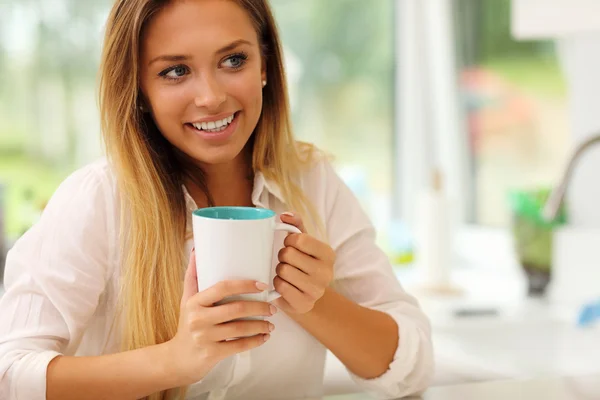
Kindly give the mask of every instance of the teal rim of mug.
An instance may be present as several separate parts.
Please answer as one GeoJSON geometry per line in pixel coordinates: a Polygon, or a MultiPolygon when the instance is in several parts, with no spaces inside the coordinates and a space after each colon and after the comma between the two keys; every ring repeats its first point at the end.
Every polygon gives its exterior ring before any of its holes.
{"type": "Polygon", "coordinates": [[[208,207],[206,208],[201,208],[193,211],[193,215],[195,216],[212,219],[225,220],[259,220],[271,218],[277,214],[274,211],[267,209],[248,207],[208,207]]]}

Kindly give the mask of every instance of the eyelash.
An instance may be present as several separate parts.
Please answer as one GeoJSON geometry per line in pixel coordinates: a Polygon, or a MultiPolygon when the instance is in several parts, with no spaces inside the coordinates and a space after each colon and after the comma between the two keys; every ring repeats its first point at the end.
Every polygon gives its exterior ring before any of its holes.
{"type": "Polygon", "coordinates": [[[171,81],[177,81],[181,79],[181,77],[174,78],[166,75],[173,71],[179,68],[183,68],[187,71],[189,70],[186,66],[179,64],[181,65],[176,65],[168,68],[159,73],[158,76],[164,79],[171,81]]]}
{"type": "Polygon", "coordinates": [[[240,66],[230,68],[235,71],[236,71],[242,68],[245,64],[248,58],[248,54],[244,52],[239,52],[226,57],[223,61],[223,62],[229,60],[233,58],[239,58],[241,61],[240,66]]]}
{"type": "MultiPolygon", "coordinates": [[[[229,68],[235,72],[243,68],[246,63],[248,56],[245,52],[240,52],[227,56],[221,63],[221,64],[226,61],[235,58],[240,58],[240,65],[236,67],[229,68]]],[[[189,68],[184,65],[180,64],[179,65],[175,65],[168,68],[160,72],[158,76],[164,79],[172,81],[178,81],[183,77],[175,77],[177,78],[166,76],[171,72],[179,68],[184,68],[188,73],[189,68]]]]}

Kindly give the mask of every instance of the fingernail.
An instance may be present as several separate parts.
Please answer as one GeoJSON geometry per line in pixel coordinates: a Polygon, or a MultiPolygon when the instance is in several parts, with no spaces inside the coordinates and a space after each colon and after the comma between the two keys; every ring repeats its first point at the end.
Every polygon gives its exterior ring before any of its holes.
{"type": "Polygon", "coordinates": [[[270,334],[264,334],[263,336],[264,342],[267,342],[270,338],[270,334]]]}
{"type": "Polygon", "coordinates": [[[266,284],[261,282],[257,282],[256,285],[256,286],[259,290],[264,291],[268,289],[270,287],[266,284]]]}
{"type": "Polygon", "coordinates": [[[286,216],[294,217],[294,213],[290,212],[284,212],[280,215],[288,215],[286,216]]]}
{"type": "Polygon", "coordinates": [[[278,310],[277,309],[274,305],[270,305],[270,309],[271,315],[272,315],[276,314],[278,310]]]}
{"type": "Polygon", "coordinates": [[[270,332],[274,331],[275,327],[274,325],[270,323],[269,326],[269,330],[270,332]]]}

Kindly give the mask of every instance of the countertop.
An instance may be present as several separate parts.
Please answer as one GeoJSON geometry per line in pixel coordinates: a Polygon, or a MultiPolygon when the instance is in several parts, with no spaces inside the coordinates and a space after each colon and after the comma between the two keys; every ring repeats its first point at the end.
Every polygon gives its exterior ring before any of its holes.
{"type": "MultiPolygon", "coordinates": [[[[600,399],[600,375],[585,375],[587,376],[545,378],[526,380],[509,380],[455,385],[431,388],[424,393],[422,397],[414,397],[409,399],[436,400],[530,400],[536,399],[553,400],[585,400],[600,399]]],[[[367,400],[373,398],[363,394],[351,394],[347,395],[325,397],[324,400],[367,400]]]]}

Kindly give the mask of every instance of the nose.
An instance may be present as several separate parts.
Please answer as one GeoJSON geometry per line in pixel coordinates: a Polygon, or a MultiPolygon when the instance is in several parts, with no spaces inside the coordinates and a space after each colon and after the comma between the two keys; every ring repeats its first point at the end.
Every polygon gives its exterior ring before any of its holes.
{"type": "Polygon", "coordinates": [[[222,86],[215,77],[205,73],[200,79],[196,96],[194,100],[196,107],[205,108],[210,112],[219,110],[220,106],[226,101],[226,93],[222,86]]]}

